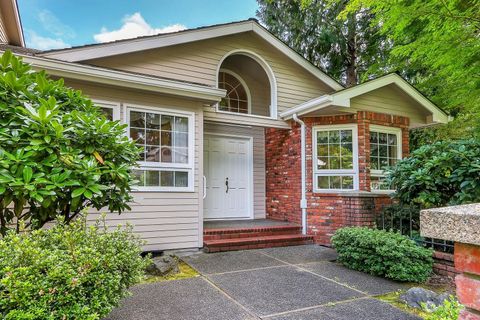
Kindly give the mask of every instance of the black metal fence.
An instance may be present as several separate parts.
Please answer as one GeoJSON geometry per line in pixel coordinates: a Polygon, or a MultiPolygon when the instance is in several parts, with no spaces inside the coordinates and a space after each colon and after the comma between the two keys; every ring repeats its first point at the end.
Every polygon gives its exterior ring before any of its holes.
{"type": "Polygon", "coordinates": [[[384,209],[377,219],[377,228],[385,230],[391,230],[400,233],[409,237],[420,245],[431,248],[437,251],[449,253],[453,253],[454,249],[454,243],[451,241],[429,238],[420,237],[420,226],[419,209],[413,206],[407,206],[393,205],[384,209]]]}

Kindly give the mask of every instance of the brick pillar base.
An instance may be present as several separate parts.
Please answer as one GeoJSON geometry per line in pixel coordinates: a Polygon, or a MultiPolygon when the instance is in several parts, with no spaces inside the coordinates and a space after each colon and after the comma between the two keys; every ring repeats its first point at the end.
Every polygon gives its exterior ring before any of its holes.
{"type": "Polygon", "coordinates": [[[455,245],[455,254],[454,259],[456,268],[461,274],[457,275],[456,278],[457,296],[459,300],[466,308],[460,315],[459,319],[466,320],[480,320],[480,246],[469,244],[457,243],[455,245]]]}

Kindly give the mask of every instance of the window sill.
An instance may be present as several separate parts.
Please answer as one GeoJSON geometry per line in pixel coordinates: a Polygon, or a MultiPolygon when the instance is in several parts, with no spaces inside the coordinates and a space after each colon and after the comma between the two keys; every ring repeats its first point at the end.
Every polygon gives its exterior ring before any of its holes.
{"type": "Polygon", "coordinates": [[[328,196],[332,197],[336,196],[349,197],[382,197],[389,196],[394,191],[376,191],[370,192],[366,191],[350,190],[315,190],[314,189],[313,194],[317,196],[328,196]]]}
{"type": "Polygon", "coordinates": [[[134,192],[138,193],[142,192],[169,193],[193,193],[195,192],[194,188],[180,188],[150,187],[132,187],[130,192],[134,192]]]}
{"type": "Polygon", "coordinates": [[[219,110],[217,107],[215,110],[217,113],[231,115],[242,116],[255,118],[273,120],[278,120],[278,118],[274,117],[258,115],[245,113],[241,113],[225,111],[219,110]]]}

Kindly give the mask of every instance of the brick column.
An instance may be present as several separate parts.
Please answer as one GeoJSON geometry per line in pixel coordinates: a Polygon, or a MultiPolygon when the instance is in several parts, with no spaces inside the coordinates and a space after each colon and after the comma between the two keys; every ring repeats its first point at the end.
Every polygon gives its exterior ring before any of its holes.
{"type": "Polygon", "coordinates": [[[458,319],[467,320],[480,320],[480,204],[472,204],[470,205],[457,206],[425,210],[421,210],[421,236],[455,241],[455,248],[454,259],[455,267],[460,274],[456,275],[457,298],[465,307],[458,319]]]}

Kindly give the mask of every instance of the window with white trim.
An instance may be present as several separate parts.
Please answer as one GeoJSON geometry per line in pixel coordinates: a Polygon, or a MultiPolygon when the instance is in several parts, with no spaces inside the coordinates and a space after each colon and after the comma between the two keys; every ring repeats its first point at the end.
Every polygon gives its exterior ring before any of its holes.
{"type": "Polygon", "coordinates": [[[371,191],[377,191],[381,190],[390,191],[394,188],[386,184],[384,171],[387,167],[394,166],[398,160],[402,158],[401,129],[374,125],[370,125],[370,167],[371,191]]]}
{"type": "Polygon", "coordinates": [[[134,108],[128,108],[128,113],[129,137],[136,141],[136,145],[141,149],[138,162],[141,168],[133,170],[139,182],[139,190],[178,191],[193,191],[193,165],[194,161],[193,113],[181,113],[134,108]]]}
{"type": "Polygon", "coordinates": [[[356,125],[334,125],[330,126],[318,126],[313,128],[313,160],[314,188],[316,192],[329,191],[349,191],[358,189],[358,163],[357,159],[358,155],[357,146],[358,146],[357,131],[356,125]]]}
{"type": "Polygon", "coordinates": [[[120,120],[120,104],[112,102],[99,100],[93,100],[94,104],[100,107],[101,112],[104,114],[107,119],[112,121],[115,120],[120,120]]]}
{"type": "Polygon", "coordinates": [[[218,110],[239,113],[249,114],[251,111],[251,100],[248,87],[243,79],[237,74],[229,70],[221,69],[218,76],[218,88],[226,90],[226,95],[220,102],[218,106],[218,110]]]}

